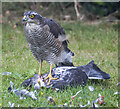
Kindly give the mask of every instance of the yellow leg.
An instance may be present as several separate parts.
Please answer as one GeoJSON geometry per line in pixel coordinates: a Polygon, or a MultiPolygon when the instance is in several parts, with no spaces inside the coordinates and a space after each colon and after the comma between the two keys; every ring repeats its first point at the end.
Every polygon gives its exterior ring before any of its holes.
{"type": "Polygon", "coordinates": [[[42,61],[40,61],[40,63],[39,74],[41,77],[41,73],[42,65],[42,61]]]}
{"type": "Polygon", "coordinates": [[[44,82],[49,78],[48,84],[46,85],[49,85],[51,80],[56,80],[58,78],[53,78],[51,74],[52,66],[51,64],[50,69],[50,71],[48,75],[45,79],[44,82]]]}

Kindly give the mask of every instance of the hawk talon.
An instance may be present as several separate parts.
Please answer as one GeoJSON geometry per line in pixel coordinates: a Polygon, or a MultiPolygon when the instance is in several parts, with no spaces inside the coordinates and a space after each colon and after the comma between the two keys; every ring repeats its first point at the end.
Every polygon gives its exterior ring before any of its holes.
{"type": "Polygon", "coordinates": [[[59,78],[53,78],[51,74],[47,74],[49,75],[44,79],[44,83],[49,77],[49,80],[47,86],[49,85],[51,80],[55,80],[59,78]]]}

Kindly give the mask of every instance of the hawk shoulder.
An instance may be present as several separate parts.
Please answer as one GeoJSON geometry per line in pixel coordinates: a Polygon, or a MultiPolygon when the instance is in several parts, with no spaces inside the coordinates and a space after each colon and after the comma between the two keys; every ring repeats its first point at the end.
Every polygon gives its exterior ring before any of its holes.
{"type": "MultiPolygon", "coordinates": [[[[64,29],[54,20],[53,19],[43,18],[44,23],[43,21],[43,28],[44,26],[48,27],[46,25],[50,26],[49,27],[50,32],[56,37],[54,38],[56,38],[60,39],[60,37],[63,38],[63,42],[65,39],[66,38],[64,29]]],[[[62,39],[61,40],[62,42],[62,39]]]]}
{"type": "Polygon", "coordinates": [[[69,42],[66,37],[64,29],[60,26],[60,24],[55,21],[55,20],[47,18],[44,17],[43,20],[43,29],[44,29],[48,31],[49,30],[55,37],[57,42],[60,42],[57,44],[62,44],[63,48],[64,46],[65,51],[70,52],[70,50],[68,48],[68,44],[69,42]]]}

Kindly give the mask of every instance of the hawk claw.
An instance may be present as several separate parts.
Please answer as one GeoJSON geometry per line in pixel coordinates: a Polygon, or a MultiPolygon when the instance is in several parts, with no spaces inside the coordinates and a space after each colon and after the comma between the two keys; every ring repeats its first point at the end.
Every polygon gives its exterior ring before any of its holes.
{"type": "Polygon", "coordinates": [[[51,80],[55,80],[59,78],[53,78],[51,74],[50,74],[45,78],[44,83],[49,77],[49,82],[48,80],[47,87],[49,85],[51,80]]]}

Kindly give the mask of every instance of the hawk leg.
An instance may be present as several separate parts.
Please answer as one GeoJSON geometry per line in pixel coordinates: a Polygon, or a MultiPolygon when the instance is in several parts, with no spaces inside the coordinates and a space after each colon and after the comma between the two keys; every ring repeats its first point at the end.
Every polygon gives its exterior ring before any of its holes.
{"type": "Polygon", "coordinates": [[[40,61],[39,73],[40,77],[41,76],[41,72],[42,66],[42,61],[40,61]]]}
{"type": "Polygon", "coordinates": [[[46,85],[49,85],[51,80],[56,80],[58,78],[53,78],[51,74],[52,66],[51,64],[50,69],[50,71],[48,75],[45,79],[44,82],[49,78],[48,84],[46,85]]]}

